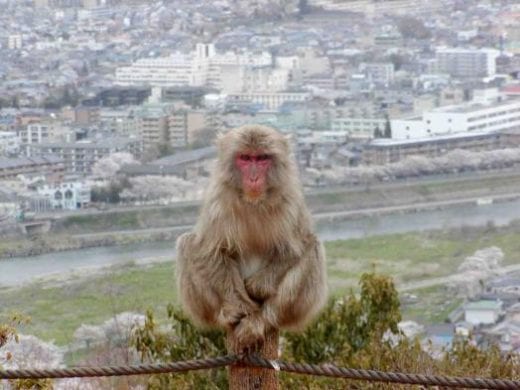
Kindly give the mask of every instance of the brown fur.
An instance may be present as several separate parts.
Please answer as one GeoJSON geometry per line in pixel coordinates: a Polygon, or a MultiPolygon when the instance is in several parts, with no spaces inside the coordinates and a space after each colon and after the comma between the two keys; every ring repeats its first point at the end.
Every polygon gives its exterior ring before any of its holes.
{"type": "Polygon", "coordinates": [[[263,341],[264,333],[268,327],[291,329],[300,329],[315,315],[325,302],[327,294],[325,263],[323,249],[313,232],[310,215],[305,205],[297,171],[287,139],[273,129],[264,126],[248,125],[230,131],[217,139],[218,153],[218,162],[205,198],[199,219],[193,232],[182,235],[177,241],[178,283],[181,300],[186,311],[199,325],[220,327],[234,333],[232,349],[239,352],[263,341]],[[252,201],[245,196],[241,186],[240,174],[234,164],[235,155],[245,151],[262,151],[272,156],[273,162],[268,174],[267,187],[260,198],[252,201]]]}

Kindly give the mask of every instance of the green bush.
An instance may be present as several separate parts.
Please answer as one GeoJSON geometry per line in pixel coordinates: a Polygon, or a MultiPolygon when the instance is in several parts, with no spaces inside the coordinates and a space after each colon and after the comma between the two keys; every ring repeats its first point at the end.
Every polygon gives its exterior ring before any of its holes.
{"type": "MultiPolygon", "coordinates": [[[[362,275],[360,282],[360,292],[357,296],[352,290],[345,298],[331,300],[318,319],[303,332],[298,334],[288,333],[282,335],[282,360],[319,364],[327,363],[356,368],[429,374],[490,377],[516,379],[520,378],[520,368],[511,355],[502,355],[496,346],[481,351],[467,340],[456,340],[452,349],[442,351],[440,359],[435,359],[425,351],[418,339],[410,340],[400,335],[397,325],[401,319],[398,295],[391,278],[370,273],[362,275]]],[[[168,309],[169,329],[162,329],[155,323],[153,313],[149,310],[145,325],[134,332],[132,343],[140,353],[143,361],[172,361],[220,356],[226,354],[223,332],[214,331],[200,331],[177,309],[170,305],[168,309]]],[[[148,383],[149,389],[178,388],[227,388],[226,370],[192,371],[187,374],[151,376],[148,383]]],[[[400,389],[399,385],[328,378],[280,373],[281,389],[340,389],[351,388],[374,389],[400,389]]],[[[408,385],[402,389],[414,388],[408,385]]]]}

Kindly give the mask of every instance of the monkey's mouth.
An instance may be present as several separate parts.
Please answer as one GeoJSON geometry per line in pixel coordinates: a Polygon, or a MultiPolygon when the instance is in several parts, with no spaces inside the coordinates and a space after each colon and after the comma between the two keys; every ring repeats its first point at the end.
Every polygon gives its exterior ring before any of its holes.
{"type": "Polygon", "coordinates": [[[264,191],[259,189],[255,190],[249,189],[248,191],[244,191],[244,199],[250,203],[257,203],[263,199],[264,197],[264,191]]]}

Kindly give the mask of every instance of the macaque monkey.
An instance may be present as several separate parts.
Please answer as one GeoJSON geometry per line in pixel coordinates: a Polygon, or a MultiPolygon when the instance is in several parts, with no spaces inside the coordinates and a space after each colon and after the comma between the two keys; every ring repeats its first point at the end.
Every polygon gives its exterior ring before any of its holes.
{"type": "Polygon", "coordinates": [[[231,349],[237,353],[255,349],[264,341],[265,332],[271,328],[301,330],[317,313],[326,301],[327,289],[324,250],[314,233],[310,215],[305,204],[296,166],[287,138],[271,128],[258,125],[248,125],[230,131],[217,137],[218,161],[210,181],[198,221],[192,233],[183,234],[177,241],[177,260],[179,293],[184,309],[198,325],[223,328],[231,334],[231,349]]]}

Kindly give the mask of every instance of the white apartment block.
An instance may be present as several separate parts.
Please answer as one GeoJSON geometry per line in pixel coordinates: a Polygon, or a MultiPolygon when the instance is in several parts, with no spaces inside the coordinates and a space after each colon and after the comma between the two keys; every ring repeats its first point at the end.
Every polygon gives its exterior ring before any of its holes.
{"type": "Polygon", "coordinates": [[[23,44],[22,34],[12,34],[8,36],[7,41],[7,48],[12,50],[21,49],[23,44]]]}
{"type": "Polygon", "coordinates": [[[52,125],[47,123],[31,123],[24,129],[20,130],[20,139],[23,144],[37,144],[48,141],[50,137],[51,129],[52,125]]]}
{"type": "Polygon", "coordinates": [[[250,93],[237,93],[228,95],[228,103],[253,103],[262,105],[266,110],[277,110],[286,102],[303,102],[309,100],[311,96],[310,93],[304,92],[284,92],[274,93],[264,92],[266,93],[258,92],[254,92],[250,93]]]}
{"type": "Polygon", "coordinates": [[[0,134],[0,155],[5,156],[15,155],[18,153],[20,146],[20,140],[16,133],[11,131],[2,131],[0,134]]]}
{"type": "Polygon", "coordinates": [[[64,143],[66,142],[54,143],[31,144],[26,146],[26,152],[28,157],[55,156],[63,160],[65,167],[67,173],[86,175],[91,173],[93,165],[102,158],[117,152],[128,152],[138,157],[141,149],[141,141],[136,139],[112,137],[114,138],[108,138],[92,140],[84,140],[76,142],[64,143]]]}
{"type": "Polygon", "coordinates": [[[20,142],[23,144],[38,144],[46,142],[59,140],[64,141],[68,141],[75,137],[72,130],[68,126],[64,126],[58,123],[50,121],[45,121],[41,122],[28,124],[26,128],[21,129],[19,133],[20,142]]]}
{"type": "MultiPolygon", "coordinates": [[[[236,69],[272,66],[272,55],[267,52],[256,53],[252,52],[238,53],[233,52],[217,53],[213,44],[203,44],[199,43],[191,54],[177,53],[168,57],[140,59],[130,66],[116,68],[116,84],[127,86],[134,85],[171,86],[219,86],[222,72],[221,68],[236,67],[236,69]]],[[[239,72],[235,76],[236,82],[241,83],[241,76],[239,72]]]]}
{"type": "Polygon", "coordinates": [[[394,82],[394,65],[391,63],[361,63],[358,70],[366,76],[368,81],[380,85],[388,85],[394,82]]]}
{"type": "Polygon", "coordinates": [[[500,97],[492,101],[485,101],[475,100],[469,103],[465,104],[441,107],[423,113],[422,117],[396,120],[391,120],[392,138],[397,139],[406,139],[432,137],[449,134],[468,132],[474,131],[483,132],[491,132],[508,130],[520,128],[520,99],[500,97]]]}
{"type": "Polygon", "coordinates": [[[333,119],[331,125],[332,131],[346,134],[350,139],[369,139],[374,137],[374,131],[378,128],[382,132],[384,132],[386,121],[385,119],[371,118],[357,118],[341,118],[333,119]]]}
{"type": "Polygon", "coordinates": [[[436,52],[436,59],[439,72],[446,73],[456,77],[485,77],[494,75],[496,72],[496,59],[500,52],[494,49],[474,49],[452,48],[439,48],[436,52]]]}

